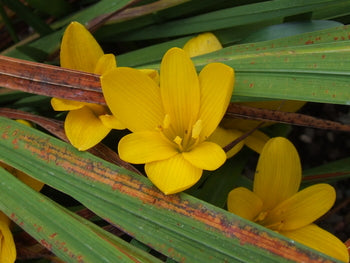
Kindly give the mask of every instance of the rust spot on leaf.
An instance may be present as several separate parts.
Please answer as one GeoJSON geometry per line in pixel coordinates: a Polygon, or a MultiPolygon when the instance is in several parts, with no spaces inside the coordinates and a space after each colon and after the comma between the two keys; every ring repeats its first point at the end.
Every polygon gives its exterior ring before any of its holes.
{"type": "Polygon", "coordinates": [[[49,250],[51,251],[52,249],[52,244],[48,243],[45,239],[41,239],[43,240],[40,240],[40,243],[49,250]]]}
{"type": "Polygon", "coordinates": [[[305,42],[305,45],[314,44],[314,41],[310,40],[309,40],[305,42]]]}
{"type": "MultiPolygon", "coordinates": [[[[173,195],[165,196],[160,191],[137,175],[131,175],[112,168],[103,162],[89,156],[77,155],[77,151],[70,147],[51,143],[52,138],[43,136],[36,136],[35,134],[23,133],[20,131],[16,136],[19,145],[22,151],[28,151],[40,161],[55,164],[58,171],[64,170],[67,177],[72,175],[84,178],[86,180],[81,180],[82,184],[91,182],[104,184],[121,193],[133,198],[141,204],[152,207],[156,213],[157,209],[173,212],[180,216],[195,220],[202,223],[208,231],[217,234],[236,239],[243,244],[248,244],[255,247],[266,250],[276,255],[280,255],[289,260],[311,262],[320,262],[320,259],[313,253],[311,258],[308,252],[304,250],[300,251],[292,244],[273,237],[268,233],[251,226],[247,226],[226,213],[219,213],[217,209],[200,202],[190,201],[186,196],[180,195],[173,195]]],[[[57,240],[50,240],[58,242],[59,248],[73,258],[83,262],[83,260],[80,255],[76,255],[67,248],[66,244],[57,240]]],[[[52,246],[48,240],[43,239],[39,242],[50,250],[52,246]]],[[[59,173],[52,172],[48,172],[47,176],[59,176],[59,173]]],[[[186,260],[175,251],[177,257],[181,262],[186,260]]],[[[55,236],[55,232],[49,236],[51,237],[55,236]]],[[[117,225],[119,222],[111,222],[117,225]]],[[[182,227],[180,223],[179,228],[182,227]]]]}

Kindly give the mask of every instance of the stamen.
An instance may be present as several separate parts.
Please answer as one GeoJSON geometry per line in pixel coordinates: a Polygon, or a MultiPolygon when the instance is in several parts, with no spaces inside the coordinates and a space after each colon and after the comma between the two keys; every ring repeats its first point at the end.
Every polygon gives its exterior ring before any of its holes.
{"type": "Polygon", "coordinates": [[[169,128],[170,124],[170,118],[169,114],[166,114],[163,121],[163,128],[165,129],[169,128]]]}
{"type": "Polygon", "coordinates": [[[197,139],[199,136],[201,132],[203,127],[202,124],[202,120],[198,120],[193,126],[192,131],[192,138],[197,139]]]}
{"type": "Polygon", "coordinates": [[[182,150],[183,152],[182,142],[182,138],[181,138],[178,136],[177,135],[173,141],[178,145],[178,146],[181,152],[182,150]]]}

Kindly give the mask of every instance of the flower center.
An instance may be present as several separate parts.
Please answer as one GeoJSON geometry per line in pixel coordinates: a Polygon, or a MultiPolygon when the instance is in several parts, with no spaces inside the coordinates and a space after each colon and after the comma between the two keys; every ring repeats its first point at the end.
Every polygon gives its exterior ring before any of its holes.
{"type": "MultiPolygon", "coordinates": [[[[279,231],[281,230],[284,224],[283,220],[277,220],[272,222],[268,222],[266,219],[266,218],[268,215],[269,211],[263,211],[259,213],[253,221],[263,226],[272,230],[279,231]]],[[[270,219],[269,221],[271,221],[270,219]]]]}
{"type": "Polygon", "coordinates": [[[162,136],[168,140],[175,145],[179,152],[184,152],[189,151],[195,147],[199,142],[200,134],[202,130],[202,120],[197,120],[193,126],[179,134],[176,133],[174,128],[171,124],[170,116],[167,113],[164,118],[163,123],[162,125],[158,126],[158,129],[162,136]]]}

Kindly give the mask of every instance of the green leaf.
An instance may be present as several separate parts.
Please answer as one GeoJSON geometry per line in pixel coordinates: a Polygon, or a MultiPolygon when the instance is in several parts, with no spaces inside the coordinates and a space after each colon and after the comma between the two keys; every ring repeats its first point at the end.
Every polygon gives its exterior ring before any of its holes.
{"type": "Polygon", "coordinates": [[[271,17],[278,18],[309,12],[335,3],[334,1],[326,0],[312,0],[308,1],[292,0],[277,0],[275,1],[266,1],[229,8],[224,9],[187,18],[181,19],[147,27],[137,31],[120,35],[118,38],[125,41],[160,38],[183,35],[201,32],[210,31],[237,26],[254,23],[262,22],[271,19],[271,17]]]}
{"type": "Polygon", "coordinates": [[[31,9],[20,2],[21,1],[15,0],[2,0],[0,1],[11,9],[22,19],[36,31],[41,35],[46,35],[52,32],[52,30],[41,18],[34,14],[33,13],[31,9]]]}
{"type": "Polygon", "coordinates": [[[346,158],[332,162],[313,168],[308,169],[303,171],[303,185],[307,185],[322,182],[332,182],[337,181],[348,178],[350,175],[350,158],[346,158]]]}
{"type": "MultiPolygon", "coordinates": [[[[348,36],[350,35],[350,27],[344,26],[284,38],[254,43],[231,46],[209,54],[193,58],[198,71],[207,64],[213,62],[221,62],[235,68],[235,85],[234,94],[231,101],[235,101],[235,96],[310,101],[350,105],[350,84],[348,80],[350,73],[350,52],[348,36]]],[[[145,68],[158,68],[160,64],[141,65],[145,68]]]]}
{"type": "Polygon", "coordinates": [[[27,3],[32,7],[44,13],[51,15],[55,17],[59,17],[71,12],[72,8],[72,7],[68,1],[64,0],[52,0],[48,1],[34,0],[27,0],[27,3]]]}
{"type": "MultiPolygon", "coordinates": [[[[53,53],[59,49],[60,43],[64,30],[64,28],[40,38],[28,44],[20,46],[14,49],[12,49],[4,53],[6,56],[19,58],[28,60],[41,61],[46,60],[49,55],[53,53]]],[[[84,24],[98,16],[108,13],[116,11],[124,7],[135,0],[119,0],[117,3],[113,1],[107,0],[102,0],[97,3],[74,14],[63,20],[60,20],[59,25],[52,25],[53,29],[54,28],[65,26],[72,21],[76,21],[84,24]]],[[[10,2],[13,0],[6,0],[10,2]]]]}
{"type": "Polygon", "coordinates": [[[317,21],[313,20],[315,21],[310,21],[292,22],[269,26],[257,31],[250,35],[242,41],[241,40],[240,44],[245,43],[250,43],[275,39],[292,36],[304,33],[309,32],[317,31],[329,28],[333,28],[338,26],[342,26],[342,24],[338,22],[334,21],[317,21]]]}
{"type": "MultiPolygon", "coordinates": [[[[86,152],[79,152],[69,145],[43,133],[5,118],[0,118],[0,160],[71,196],[101,217],[125,231],[143,243],[178,261],[199,262],[251,262],[259,258],[259,262],[272,262],[307,261],[311,258],[316,261],[326,260],[327,257],[251,222],[244,220],[235,215],[185,194],[165,196],[154,187],[147,178],[141,176],[104,161],[86,152]]],[[[7,208],[7,213],[11,214],[10,204],[7,208]]]]}
{"type": "Polygon", "coordinates": [[[130,245],[121,239],[116,237],[84,219],[70,212],[44,196],[36,192],[0,167],[1,184],[0,187],[0,210],[7,214],[13,221],[35,238],[43,245],[66,262],[117,262],[158,262],[157,259],[142,251],[130,245]]]}

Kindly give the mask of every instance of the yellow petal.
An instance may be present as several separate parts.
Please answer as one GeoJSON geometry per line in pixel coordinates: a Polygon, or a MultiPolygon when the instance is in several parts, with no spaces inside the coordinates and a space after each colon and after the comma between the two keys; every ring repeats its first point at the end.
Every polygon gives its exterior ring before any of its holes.
{"type": "Polygon", "coordinates": [[[281,230],[293,230],[308,225],[326,213],[333,205],[336,198],[336,194],[334,188],[327,184],[317,184],[306,188],[281,203],[268,213],[266,218],[262,222],[263,225],[269,227],[269,225],[274,226],[272,229],[281,230]]]}
{"type": "Polygon", "coordinates": [[[105,126],[96,115],[93,110],[89,107],[86,106],[81,109],[70,111],[67,115],[64,125],[66,135],[72,145],[81,151],[86,150],[94,146],[98,143],[109,133],[111,129],[105,126]]]}
{"type": "Polygon", "coordinates": [[[158,126],[162,124],[164,117],[164,111],[162,105],[159,88],[154,81],[145,74],[135,69],[129,68],[119,67],[101,76],[101,81],[103,93],[108,106],[113,114],[130,130],[134,132],[147,130],[154,131],[158,126]]]}
{"type": "Polygon", "coordinates": [[[156,187],[160,189],[164,194],[172,194],[180,192],[185,190],[189,188],[195,184],[200,178],[202,174],[202,169],[197,168],[191,164],[183,158],[182,154],[178,154],[166,160],[147,163],[145,166],[145,170],[148,177],[156,187]]]}
{"type": "Polygon", "coordinates": [[[200,73],[199,77],[201,92],[201,98],[200,115],[199,119],[200,119],[204,122],[202,133],[203,139],[208,138],[218,126],[224,115],[229,104],[232,94],[233,90],[234,76],[234,71],[232,68],[221,63],[211,63],[204,67],[200,73]]]}
{"type": "Polygon", "coordinates": [[[263,205],[262,200],[254,193],[246,188],[242,187],[238,187],[230,191],[229,195],[228,196],[227,203],[228,211],[229,211],[244,218],[248,220],[253,221],[256,216],[260,213],[263,205]]]}
{"type": "MultiPolygon", "coordinates": [[[[208,140],[213,142],[221,146],[222,148],[228,145],[235,140],[242,136],[243,133],[237,130],[235,130],[229,129],[231,130],[221,128],[219,125],[211,135],[208,140]]],[[[229,158],[230,158],[240,151],[244,145],[245,141],[246,140],[243,140],[237,144],[230,150],[226,153],[228,159],[229,158]]]]}
{"type": "Polygon", "coordinates": [[[281,231],[280,233],[298,242],[339,260],[345,262],[349,262],[349,254],[345,245],[336,237],[330,233],[315,225],[316,224],[312,224],[292,231],[281,231]]]}
{"type": "Polygon", "coordinates": [[[81,102],[77,101],[67,100],[66,99],[52,98],[51,100],[51,104],[54,110],[57,111],[66,111],[79,109],[83,107],[86,103],[81,102]]]}
{"type": "Polygon", "coordinates": [[[260,154],[261,154],[263,148],[267,141],[270,139],[267,135],[260,131],[256,130],[249,136],[245,139],[245,144],[250,148],[260,154]]]}
{"type": "Polygon", "coordinates": [[[214,170],[220,167],[226,160],[226,155],[222,148],[218,145],[212,142],[203,142],[195,147],[195,148],[188,152],[184,152],[182,153],[185,160],[186,160],[196,167],[206,170],[214,170]]]}
{"type": "Polygon", "coordinates": [[[195,68],[190,58],[182,49],[176,48],[171,48],[164,56],[160,68],[160,89],[165,113],[169,115],[174,129],[175,134],[183,138],[184,138],[186,131],[188,132],[197,120],[200,104],[200,90],[198,78],[195,68]]]}
{"type": "Polygon", "coordinates": [[[99,118],[103,124],[107,127],[111,129],[115,129],[119,130],[126,129],[125,125],[121,123],[121,121],[113,115],[107,114],[103,114],[105,115],[100,115],[99,118]]]}
{"type": "Polygon", "coordinates": [[[45,184],[33,178],[26,174],[19,171],[18,171],[16,175],[16,177],[24,183],[29,186],[36,191],[40,191],[43,187],[44,185],[45,184]]]}
{"type": "Polygon", "coordinates": [[[118,151],[121,159],[128,162],[132,163],[139,164],[162,160],[170,158],[178,153],[174,144],[167,140],[163,138],[159,132],[143,131],[145,132],[137,132],[129,134],[123,137],[120,141],[118,145],[118,151]]]}
{"type": "Polygon", "coordinates": [[[61,44],[60,59],[61,67],[72,69],[79,70],[91,73],[94,73],[98,60],[104,55],[104,52],[91,34],[84,26],[77,22],[72,22],[67,28],[63,36],[61,44]]]}
{"type": "Polygon", "coordinates": [[[26,120],[20,119],[16,119],[16,122],[23,124],[29,127],[33,127],[32,123],[26,120]]]}
{"type": "Polygon", "coordinates": [[[16,258],[16,249],[12,234],[9,228],[9,222],[10,222],[6,215],[5,215],[1,212],[0,211],[1,216],[0,217],[0,246],[1,244],[0,251],[0,262],[5,263],[11,263],[15,262],[16,258]]]}
{"type": "Polygon", "coordinates": [[[101,56],[97,62],[96,67],[95,65],[94,73],[97,74],[101,75],[108,72],[110,70],[115,69],[117,65],[116,61],[116,57],[112,54],[106,54],[102,56],[101,56]]]}
{"type": "MultiPolygon", "coordinates": [[[[2,167],[8,171],[10,173],[16,177],[24,183],[29,186],[36,191],[40,191],[44,185],[43,183],[37,180],[18,170],[2,162],[0,162],[0,167],[2,167]]],[[[1,216],[1,212],[0,214],[1,216]]]]}
{"type": "Polygon", "coordinates": [[[209,32],[207,33],[203,33],[191,39],[185,44],[183,48],[187,53],[190,57],[193,57],[212,52],[222,49],[222,45],[221,44],[214,34],[213,34],[209,32]]]}
{"type": "Polygon", "coordinates": [[[259,158],[254,179],[254,192],[263,200],[264,206],[263,210],[269,210],[278,204],[296,193],[299,188],[301,180],[301,166],[299,156],[293,144],[287,139],[281,137],[277,137],[269,140],[265,145],[259,158]]]}
{"type": "Polygon", "coordinates": [[[159,87],[159,74],[157,70],[151,69],[140,69],[138,70],[147,75],[156,82],[156,83],[159,87]]]}

